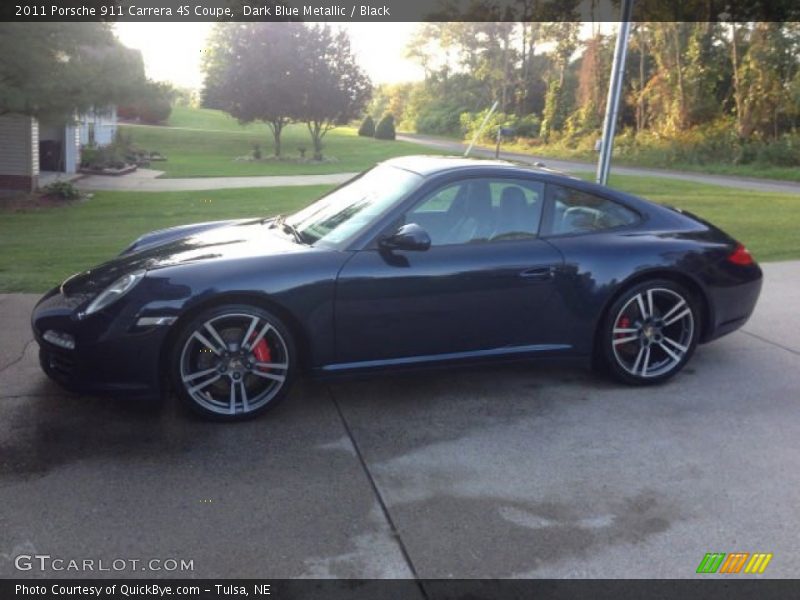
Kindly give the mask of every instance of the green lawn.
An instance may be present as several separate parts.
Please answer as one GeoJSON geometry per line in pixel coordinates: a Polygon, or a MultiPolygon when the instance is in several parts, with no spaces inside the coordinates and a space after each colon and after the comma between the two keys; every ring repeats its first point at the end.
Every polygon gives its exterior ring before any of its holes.
{"type": "MultiPolygon", "coordinates": [[[[611,186],[654,201],[690,211],[720,227],[746,245],[758,261],[774,261],[800,258],[800,236],[797,231],[800,220],[800,196],[796,195],[735,189],[660,178],[612,175],[609,182],[611,186]]],[[[587,173],[581,176],[592,180],[594,175],[587,173]]]]}
{"type": "Polygon", "coordinates": [[[293,124],[286,127],[282,136],[283,155],[292,161],[268,161],[256,162],[235,160],[250,155],[255,144],[259,144],[264,156],[272,154],[272,137],[266,125],[259,123],[242,126],[234,119],[219,111],[176,107],[167,126],[122,125],[121,130],[126,134],[130,134],[137,145],[147,150],[160,152],[169,158],[166,162],[153,164],[152,168],[165,171],[164,177],[173,178],[190,177],[328,174],[333,173],[362,171],[380,161],[397,156],[413,154],[439,153],[408,142],[375,140],[358,136],[355,129],[346,127],[335,128],[324,137],[323,153],[333,161],[320,163],[292,162],[299,157],[298,147],[306,147],[306,156],[312,156],[310,137],[304,124],[293,124]]]}
{"type": "Polygon", "coordinates": [[[236,119],[221,111],[210,109],[174,106],[167,124],[171,127],[178,127],[208,130],[263,133],[266,129],[266,125],[253,123],[245,125],[240,124],[236,119]]]}
{"type": "MultiPolygon", "coordinates": [[[[650,155],[642,153],[638,156],[614,156],[613,164],[619,166],[638,167],[682,171],[760,179],[769,179],[800,182],[800,167],[753,164],[746,164],[738,165],[719,163],[708,163],[702,164],[686,162],[667,163],[663,158],[653,151],[650,155]]],[[[554,144],[531,147],[526,145],[509,143],[504,143],[502,149],[506,152],[518,152],[541,157],[595,163],[598,159],[598,154],[594,152],[569,149],[554,144]]],[[[485,145],[481,146],[493,150],[493,146],[485,145]]]]}
{"type": "Polygon", "coordinates": [[[305,205],[328,190],[329,186],[221,190],[206,192],[175,192],[157,193],[135,192],[98,192],[90,200],[68,206],[21,212],[0,212],[0,292],[45,291],[71,274],[113,257],[141,234],[160,228],[195,222],[286,213],[305,205]]]}
{"type": "MultiPolygon", "coordinates": [[[[286,213],[301,207],[327,190],[326,186],[155,193],[133,192],[102,192],[85,202],[63,207],[22,212],[0,212],[0,292],[26,291],[41,292],[56,284],[72,273],[92,266],[116,254],[138,236],[147,231],[179,224],[219,219],[286,213]]],[[[800,197],[774,193],[743,192],[721,187],[655,178],[612,176],[612,186],[664,203],[687,209],[715,223],[746,244],[760,261],[800,259],[800,238],[797,234],[797,225],[800,221],[800,197]]]]}

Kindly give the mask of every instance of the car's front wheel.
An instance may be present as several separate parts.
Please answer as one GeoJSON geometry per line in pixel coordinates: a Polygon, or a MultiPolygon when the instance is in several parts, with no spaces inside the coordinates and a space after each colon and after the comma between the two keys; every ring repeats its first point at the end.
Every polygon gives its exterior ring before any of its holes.
{"type": "Polygon", "coordinates": [[[626,291],[613,303],[606,316],[603,327],[601,343],[605,362],[614,377],[626,383],[639,385],[659,383],[677,374],[686,364],[691,357],[696,347],[700,329],[700,312],[695,298],[682,286],[668,280],[655,280],[639,284],[626,291]]]}
{"type": "Polygon", "coordinates": [[[287,393],[296,368],[294,345],[288,329],[279,318],[262,308],[245,305],[224,305],[204,311],[182,328],[173,347],[171,366],[173,385],[182,401],[189,407],[204,416],[224,420],[239,420],[252,417],[276,405],[287,393]]]}

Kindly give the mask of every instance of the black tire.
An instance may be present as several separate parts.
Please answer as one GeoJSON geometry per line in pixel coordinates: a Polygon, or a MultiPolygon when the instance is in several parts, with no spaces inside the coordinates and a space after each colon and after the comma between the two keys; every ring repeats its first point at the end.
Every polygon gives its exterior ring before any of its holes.
{"type": "Polygon", "coordinates": [[[250,419],[274,407],[287,395],[297,370],[295,344],[289,329],[278,317],[263,308],[242,304],[231,304],[214,307],[202,312],[183,326],[176,338],[170,353],[170,379],[182,404],[203,417],[223,421],[236,421],[250,419]]]}
{"type": "Polygon", "coordinates": [[[664,382],[679,373],[691,358],[696,348],[702,324],[698,301],[686,288],[670,280],[656,279],[634,285],[616,299],[605,314],[599,334],[599,345],[598,352],[606,371],[617,380],[630,385],[652,385],[664,382]]]}

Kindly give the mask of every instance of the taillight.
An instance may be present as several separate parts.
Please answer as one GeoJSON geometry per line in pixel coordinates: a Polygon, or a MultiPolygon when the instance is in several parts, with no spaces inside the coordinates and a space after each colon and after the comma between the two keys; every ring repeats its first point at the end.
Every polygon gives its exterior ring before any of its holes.
{"type": "Polygon", "coordinates": [[[751,254],[743,244],[738,243],[734,251],[728,257],[728,261],[737,265],[750,265],[754,263],[754,260],[751,254]]]}

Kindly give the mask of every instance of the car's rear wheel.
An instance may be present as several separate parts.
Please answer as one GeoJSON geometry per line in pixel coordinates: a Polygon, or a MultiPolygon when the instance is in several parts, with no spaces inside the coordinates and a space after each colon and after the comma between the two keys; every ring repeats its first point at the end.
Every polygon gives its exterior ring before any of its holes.
{"type": "Polygon", "coordinates": [[[700,329],[700,313],[697,302],[691,293],[682,286],[670,280],[653,280],[636,285],[621,295],[610,308],[604,321],[601,340],[603,356],[610,372],[617,379],[629,384],[640,385],[660,383],[677,374],[688,362],[696,347],[700,329]]]}
{"type": "Polygon", "coordinates": [[[173,347],[171,366],[173,385],[182,401],[193,410],[204,416],[221,420],[238,420],[250,418],[275,406],[287,393],[296,368],[294,345],[288,329],[278,317],[259,307],[244,305],[224,305],[203,312],[183,327],[173,347]]]}

